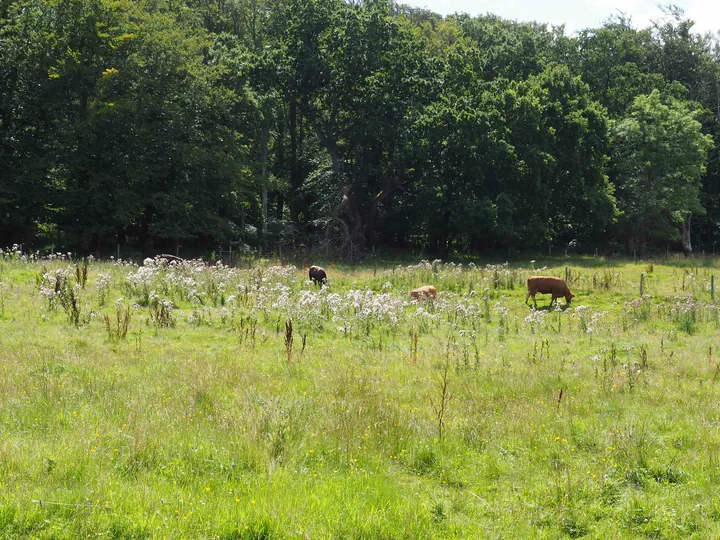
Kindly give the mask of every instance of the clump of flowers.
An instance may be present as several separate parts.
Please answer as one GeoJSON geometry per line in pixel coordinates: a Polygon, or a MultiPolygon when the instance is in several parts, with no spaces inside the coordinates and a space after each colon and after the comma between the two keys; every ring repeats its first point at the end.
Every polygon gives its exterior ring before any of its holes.
{"type": "Polygon", "coordinates": [[[592,334],[596,333],[599,322],[603,318],[609,313],[605,311],[597,312],[592,312],[588,306],[581,305],[576,307],[572,311],[572,317],[578,319],[580,331],[587,334],[592,334]]]}
{"type": "Polygon", "coordinates": [[[48,309],[53,310],[58,306],[62,307],[66,314],[70,323],[74,324],[77,327],[90,321],[90,316],[82,316],[81,311],[85,305],[81,303],[80,292],[82,288],[80,284],[71,285],[75,272],[75,268],[69,267],[49,272],[45,272],[39,279],[39,294],[48,301],[48,309]]]}
{"type": "Polygon", "coordinates": [[[113,279],[111,275],[106,273],[99,273],[96,279],[96,286],[98,293],[98,302],[99,306],[104,306],[108,299],[111,285],[113,279]]]}
{"type": "Polygon", "coordinates": [[[500,341],[503,341],[507,333],[508,329],[508,320],[510,317],[510,310],[505,306],[497,302],[493,310],[499,315],[498,328],[498,337],[500,341]]]}
{"type": "Polygon", "coordinates": [[[625,302],[623,305],[623,311],[633,324],[645,321],[650,317],[652,309],[652,295],[646,294],[629,302],[625,302]]]}
{"type": "Polygon", "coordinates": [[[4,250],[0,248],[0,258],[5,259],[16,260],[20,260],[23,254],[22,253],[21,246],[18,244],[13,244],[12,248],[7,248],[4,250]]]}
{"type": "Polygon", "coordinates": [[[47,301],[47,306],[49,310],[54,310],[60,303],[60,297],[65,291],[74,276],[74,270],[71,266],[43,273],[38,279],[39,293],[41,297],[47,301]]]}
{"type": "Polygon", "coordinates": [[[547,327],[546,317],[548,312],[543,310],[538,310],[532,307],[529,315],[525,317],[524,321],[529,325],[530,329],[533,334],[539,330],[544,329],[547,327]]]}
{"type": "Polygon", "coordinates": [[[688,334],[693,334],[700,319],[702,314],[703,308],[702,302],[696,300],[692,294],[686,297],[675,298],[669,312],[671,320],[676,323],[679,329],[688,334]]]}
{"type": "Polygon", "coordinates": [[[126,285],[132,295],[140,298],[141,305],[148,305],[150,300],[150,294],[155,288],[156,282],[160,281],[161,273],[160,267],[151,263],[147,263],[153,259],[146,259],[146,264],[137,268],[136,271],[128,273],[126,285]]]}
{"type": "Polygon", "coordinates": [[[174,306],[171,301],[163,300],[157,300],[157,299],[150,304],[150,319],[156,328],[166,328],[175,326],[175,319],[172,313],[174,306]]]}

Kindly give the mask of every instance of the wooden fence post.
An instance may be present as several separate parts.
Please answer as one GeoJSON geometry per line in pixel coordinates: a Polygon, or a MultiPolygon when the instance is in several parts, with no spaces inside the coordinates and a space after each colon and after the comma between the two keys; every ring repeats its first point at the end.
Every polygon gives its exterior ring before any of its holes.
{"type": "Polygon", "coordinates": [[[711,298],[714,302],[715,298],[715,292],[714,279],[714,275],[715,274],[711,275],[711,298]]]}
{"type": "Polygon", "coordinates": [[[641,273],[640,280],[640,296],[642,297],[644,293],[644,283],[645,273],[641,273]]]}

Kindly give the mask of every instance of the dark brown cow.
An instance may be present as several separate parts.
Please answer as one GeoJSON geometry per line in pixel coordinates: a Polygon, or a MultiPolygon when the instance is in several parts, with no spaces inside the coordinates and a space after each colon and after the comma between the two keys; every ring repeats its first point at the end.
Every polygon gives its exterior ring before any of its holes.
{"type": "Polygon", "coordinates": [[[566,300],[568,306],[575,295],[570,291],[566,283],[563,279],[555,277],[537,276],[530,276],[527,283],[528,291],[525,302],[527,304],[528,298],[532,296],[534,305],[537,309],[537,304],[535,296],[537,293],[544,294],[552,294],[551,305],[554,303],[556,299],[563,296],[566,300]]]}
{"type": "Polygon", "coordinates": [[[321,267],[313,265],[309,267],[309,278],[313,281],[315,285],[321,284],[325,284],[327,281],[327,275],[325,270],[321,267]]]}
{"type": "Polygon", "coordinates": [[[172,263],[174,262],[180,264],[184,262],[184,259],[174,255],[168,254],[162,254],[157,256],[156,255],[156,259],[163,260],[167,262],[168,263],[172,263]]]}

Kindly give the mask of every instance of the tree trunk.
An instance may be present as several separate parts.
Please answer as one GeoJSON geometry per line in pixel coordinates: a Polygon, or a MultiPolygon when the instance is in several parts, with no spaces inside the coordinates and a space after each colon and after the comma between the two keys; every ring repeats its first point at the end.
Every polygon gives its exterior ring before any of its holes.
{"type": "Polygon", "coordinates": [[[283,219],[284,202],[284,198],[282,194],[283,193],[278,193],[277,197],[276,214],[276,219],[280,221],[281,220],[283,219]]]}
{"type": "Polygon", "coordinates": [[[692,214],[688,214],[686,220],[682,222],[681,226],[682,238],[682,244],[683,252],[687,255],[692,254],[691,235],[691,226],[692,214]]]}
{"type": "Polygon", "coordinates": [[[154,211],[153,207],[150,205],[145,206],[141,220],[141,225],[140,238],[142,249],[142,254],[144,258],[150,256],[153,245],[152,237],[149,233],[149,228],[153,217],[154,211]]]}
{"type": "Polygon", "coordinates": [[[88,251],[91,255],[98,256],[100,248],[102,244],[103,240],[103,235],[96,233],[91,233],[88,251]]]}
{"type": "Polygon", "coordinates": [[[429,249],[437,254],[440,258],[444,258],[447,254],[448,240],[449,236],[447,232],[441,231],[435,231],[430,238],[429,245],[429,249]]]}
{"type": "Polygon", "coordinates": [[[352,185],[346,185],[341,192],[341,201],[335,210],[337,218],[342,214],[347,218],[346,221],[349,227],[350,239],[355,247],[363,246],[364,240],[364,223],[363,216],[358,206],[357,200],[355,197],[352,185]]]}
{"type": "Polygon", "coordinates": [[[633,232],[629,232],[626,241],[626,256],[630,257],[631,256],[632,256],[634,251],[635,245],[635,241],[634,234],[633,232]]]}
{"type": "Polygon", "coordinates": [[[299,223],[299,197],[301,178],[298,160],[298,144],[297,121],[297,101],[294,95],[289,100],[289,120],[290,142],[290,184],[291,188],[289,206],[291,219],[295,224],[299,223]]]}
{"type": "Polygon", "coordinates": [[[375,235],[378,219],[378,214],[382,205],[388,205],[398,193],[403,191],[413,179],[407,177],[404,168],[400,168],[387,182],[385,187],[373,200],[370,205],[367,218],[364,229],[364,235],[366,239],[371,245],[375,245],[375,235]]]}
{"type": "MultiPolygon", "coordinates": [[[[277,123],[277,133],[275,137],[275,169],[279,171],[279,175],[284,175],[287,164],[287,160],[285,148],[286,130],[286,121],[287,119],[285,114],[278,114],[277,123]]],[[[276,193],[276,211],[275,216],[278,221],[283,219],[283,210],[285,203],[284,193],[279,189],[276,193]]]]}
{"type": "Polygon", "coordinates": [[[334,219],[341,219],[340,215],[345,215],[348,219],[344,223],[348,226],[350,239],[354,247],[361,246],[364,241],[364,221],[353,192],[353,184],[351,179],[345,184],[342,172],[342,162],[337,140],[334,133],[334,129],[336,122],[335,116],[336,112],[332,110],[326,123],[322,124],[318,122],[315,112],[305,101],[303,107],[304,113],[331,159],[333,175],[337,185],[341,186],[339,190],[339,200],[333,209],[330,217],[334,219]]]}
{"type": "Polygon", "coordinates": [[[261,134],[261,190],[262,212],[262,231],[263,241],[265,241],[265,237],[267,233],[268,211],[268,169],[267,165],[270,125],[270,116],[266,113],[265,122],[261,134]]]}
{"type": "Polygon", "coordinates": [[[120,245],[126,244],[127,240],[126,239],[126,235],[125,228],[122,226],[117,225],[119,226],[116,226],[116,240],[117,244],[122,244],[120,245]]]}

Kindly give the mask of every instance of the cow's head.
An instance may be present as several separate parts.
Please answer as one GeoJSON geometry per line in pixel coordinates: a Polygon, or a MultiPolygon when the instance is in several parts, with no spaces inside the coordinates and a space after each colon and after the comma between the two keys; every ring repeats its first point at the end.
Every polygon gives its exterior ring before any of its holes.
{"type": "Polygon", "coordinates": [[[574,294],[570,292],[565,297],[567,304],[569,305],[572,299],[575,295],[574,294]]]}

